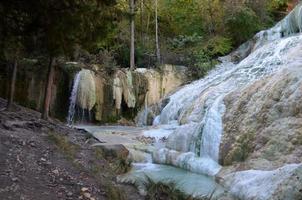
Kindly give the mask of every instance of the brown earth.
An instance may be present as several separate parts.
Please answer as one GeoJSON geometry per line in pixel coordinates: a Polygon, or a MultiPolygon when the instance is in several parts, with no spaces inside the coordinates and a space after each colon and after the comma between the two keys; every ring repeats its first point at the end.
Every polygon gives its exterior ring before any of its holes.
{"type": "Polygon", "coordinates": [[[70,128],[55,120],[49,122],[39,119],[40,113],[16,105],[13,112],[9,112],[4,110],[6,102],[0,98],[0,199],[3,200],[51,200],[62,199],[66,200],[81,199],[85,200],[104,199],[144,199],[137,193],[136,189],[130,186],[117,184],[115,180],[118,172],[115,170],[115,165],[105,160],[101,152],[96,149],[91,147],[91,144],[99,142],[84,132],[70,128]]]}

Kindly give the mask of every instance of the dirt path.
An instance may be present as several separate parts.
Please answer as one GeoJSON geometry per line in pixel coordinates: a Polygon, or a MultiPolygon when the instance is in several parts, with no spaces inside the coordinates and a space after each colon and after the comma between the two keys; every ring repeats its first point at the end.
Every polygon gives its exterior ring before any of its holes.
{"type": "Polygon", "coordinates": [[[69,200],[74,199],[94,200],[99,199],[143,199],[132,186],[118,185],[115,181],[116,175],[110,164],[94,149],[89,146],[98,141],[96,141],[83,132],[73,129],[67,127],[58,121],[48,122],[39,119],[40,114],[31,110],[17,106],[14,112],[3,111],[6,102],[0,98],[0,132],[0,199],[5,200],[9,199],[16,200],[48,200],[65,199],[69,200]]]}

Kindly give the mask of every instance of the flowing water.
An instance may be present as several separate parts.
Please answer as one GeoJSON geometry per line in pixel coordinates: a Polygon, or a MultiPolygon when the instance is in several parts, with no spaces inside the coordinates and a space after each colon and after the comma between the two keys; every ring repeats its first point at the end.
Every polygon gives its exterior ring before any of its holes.
{"type": "MultiPolygon", "coordinates": [[[[158,149],[159,153],[154,153],[154,160],[159,163],[176,165],[177,167],[186,166],[183,168],[199,173],[213,175],[219,171],[219,165],[213,163],[218,162],[219,154],[219,146],[223,128],[222,119],[225,109],[223,100],[226,95],[234,90],[247,85],[259,79],[272,73],[280,68],[290,61],[286,59],[286,53],[301,40],[301,36],[294,36],[277,40],[271,42],[267,42],[255,50],[246,58],[238,64],[231,63],[228,57],[213,71],[206,77],[182,88],[177,92],[169,97],[169,102],[163,109],[161,113],[156,119],[159,126],[165,125],[177,122],[174,132],[168,135],[166,149],[158,149]],[[179,155],[176,156],[174,150],[178,151],[179,155]],[[189,158],[187,156],[191,151],[189,158]],[[199,166],[195,165],[199,162],[199,166]]],[[[167,137],[164,133],[162,137],[167,137]]]]}
{"type": "MultiPolygon", "coordinates": [[[[300,34],[295,34],[301,31],[301,4],[290,14],[283,20],[274,27],[268,30],[262,31],[255,35],[254,39],[241,46],[239,49],[228,56],[221,58],[221,63],[204,78],[187,85],[169,97],[169,103],[162,110],[159,116],[155,117],[154,124],[159,127],[152,132],[157,139],[166,138],[165,148],[158,148],[153,154],[153,161],[157,163],[173,165],[200,174],[214,175],[219,171],[220,167],[217,162],[219,158],[219,148],[221,137],[223,133],[223,123],[222,119],[225,111],[224,98],[226,95],[235,90],[248,85],[260,79],[273,73],[292,61],[291,59],[286,59],[289,53],[302,39],[300,34]],[[250,53],[238,63],[232,63],[232,56],[236,55],[243,55],[245,51],[250,53]],[[168,133],[160,127],[172,125],[173,130],[168,133]]],[[[150,130],[145,135],[150,136],[150,130]]]]}
{"type": "MultiPolygon", "coordinates": [[[[139,183],[143,178],[142,173],[150,177],[156,181],[164,181],[164,179],[171,179],[175,182],[183,181],[181,189],[191,194],[195,192],[189,190],[193,188],[201,191],[202,195],[207,195],[216,188],[220,188],[211,177],[218,173],[221,167],[218,163],[219,157],[219,147],[223,131],[223,116],[225,112],[224,98],[231,92],[246,86],[266,76],[270,75],[293,61],[289,55],[292,49],[302,41],[302,37],[299,33],[302,29],[302,20],[301,4],[296,9],[274,27],[268,30],[262,31],[255,35],[253,39],[244,44],[231,54],[220,59],[221,63],[205,77],[183,87],[173,94],[168,97],[169,101],[162,109],[160,113],[153,122],[154,126],[145,130],[140,130],[145,137],[151,137],[155,138],[155,142],[153,150],[147,153],[152,153],[152,159],[146,159],[147,163],[135,163],[134,168],[129,175],[119,178],[123,182],[139,183]],[[232,61],[235,56],[239,56],[241,61],[236,63],[232,61]],[[201,180],[196,183],[196,179],[201,180]],[[201,190],[205,187],[205,191],[201,190]]],[[[75,81],[71,97],[70,110],[68,120],[72,122],[76,100],[77,84],[78,74],[75,81]]],[[[148,108],[146,103],[145,110],[141,113],[138,121],[142,124],[147,120],[148,108]]]]}
{"type": "Polygon", "coordinates": [[[72,125],[73,124],[76,106],[77,95],[78,93],[78,88],[80,80],[80,72],[78,72],[75,76],[72,90],[70,98],[70,102],[69,107],[67,121],[68,125],[72,125]]]}
{"type": "Polygon", "coordinates": [[[93,107],[95,104],[96,100],[96,96],[95,92],[96,88],[95,84],[94,75],[92,71],[84,69],[80,70],[75,76],[71,93],[67,121],[68,125],[72,125],[76,122],[74,121],[78,121],[81,123],[90,122],[92,117],[90,112],[93,107]]]}

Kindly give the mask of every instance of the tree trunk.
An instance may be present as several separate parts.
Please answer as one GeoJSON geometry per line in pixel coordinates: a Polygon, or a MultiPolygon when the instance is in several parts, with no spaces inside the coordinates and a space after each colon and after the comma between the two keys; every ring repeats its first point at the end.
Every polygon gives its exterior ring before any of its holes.
{"type": "Polygon", "coordinates": [[[141,33],[140,31],[141,35],[141,41],[144,46],[143,30],[143,21],[144,7],[144,0],[141,0],[140,5],[140,19],[141,33]]]}
{"type": "Polygon", "coordinates": [[[49,116],[49,111],[51,99],[52,93],[52,89],[54,74],[54,65],[55,59],[51,57],[49,62],[48,71],[48,75],[47,82],[45,88],[44,105],[42,113],[42,119],[47,120],[48,120],[49,116]]]}
{"type": "Polygon", "coordinates": [[[156,41],[156,50],[157,64],[160,65],[161,63],[160,49],[159,44],[158,28],[158,0],[155,0],[155,25],[156,39],[155,37],[156,41]]]}
{"type": "Polygon", "coordinates": [[[10,111],[12,110],[13,101],[14,99],[15,89],[15,85],[17,73],[17,69],[18,65],[17,59],[14,60],[14,61],[12,74],[11,79],[9,91],[9,93],[7,105],[7,110],[10,111]]]}
{"type": "Polygon", "coordinates": [[[135,34],[134,36],[135,32],[135,23],[134,18],[135,14],[134,9],[134,0],[130,0],[130,16],[131,14],[130,21],[131,36],[130,43],[130,68],[132,71],[135,67],[135,34]]]}

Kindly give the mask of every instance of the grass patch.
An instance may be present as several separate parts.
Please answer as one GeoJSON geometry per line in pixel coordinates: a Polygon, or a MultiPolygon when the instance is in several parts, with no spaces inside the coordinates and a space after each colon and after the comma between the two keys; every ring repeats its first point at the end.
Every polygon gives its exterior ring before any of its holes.
{"type": "Polygon", "coordinates": [[[208,200],[212,199],[212,194],[208,197],[200,197],[196,198],[186,194],[178,189],[177,190],[176,185],[175,183],[171,181],[166,183],[153,181],[150,177],[147,176],[147,181],[145,184],[147,194],[146,199],[147,200],[208,200]]]}
{"type": "Polygon", "coordinates": [[[130,171],[132,166],[132,161],[127,158],[122,157],[117,155],[118,156],[114,156],[110,157],[106,156],[106,152],[103,150],[99,148],[95,148],[94,152],[95,156],[96,159],[103,160],[103,159],[107,161],[111,168],[113,173],[118,174],[122,174],[126,173],[130,171]]]}
{"type": "Polygon", "coordinates": [[[126,173],[130,171],[132,166],[130,165],[132,165],[132,161],[128,159],[125,160],[125,159],[118,158],[113,164],[114,171],[118,174],[121,174],[126,173]]]}
{"type": "Polygon", "coordinates": [[[80,147],[79,146],[72,143],[68,141],[67,137],[65,136],[60,135],[55,133],[49,133],[48,135],[48,139],[55,144],[58,149],[70,160],[74,160],[78,151],[80,147]]]}
{"type": "Polygon", "coordinates": [[[116,186],[109,182],[107,182],[105,186],[106,197],[107,195],[108,199],[113,200],[124,200],[126,199],[124,195],[124,192],[116,186]]]}

